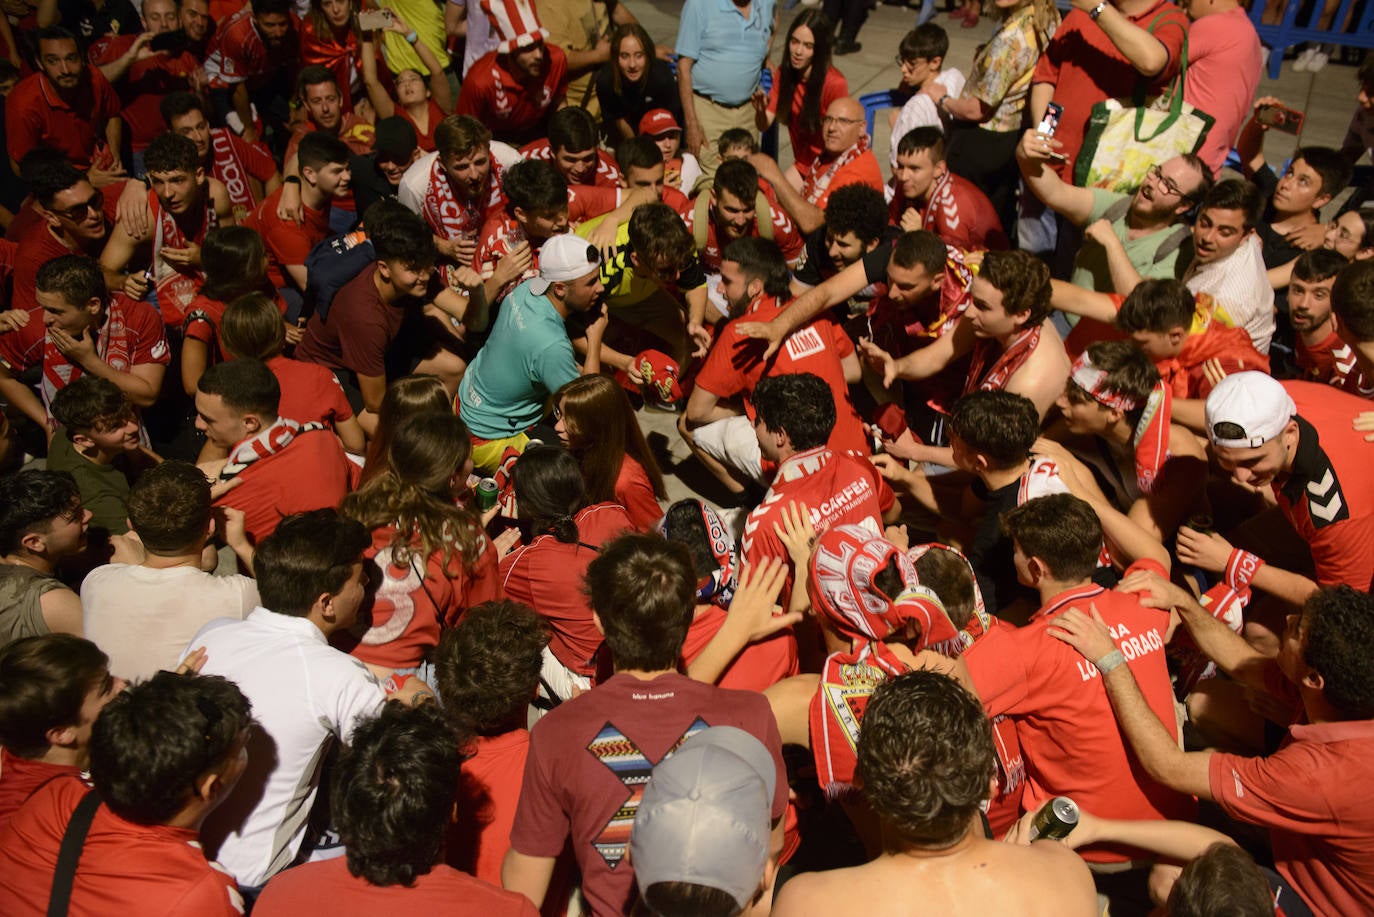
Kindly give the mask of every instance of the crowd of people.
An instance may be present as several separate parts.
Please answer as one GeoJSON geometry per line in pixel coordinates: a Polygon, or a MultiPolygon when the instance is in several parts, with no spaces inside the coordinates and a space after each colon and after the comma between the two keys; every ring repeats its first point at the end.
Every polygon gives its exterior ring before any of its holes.
{"type": "Polygon", "coordinates": [[[948,65],[949,35],[927,15],[899,43],[886,151],[835,58],[856,52],[867,3],[820,3],[783,14],[772,0],[686,0],[669,47],[615,0],[387,0],[37,0],[0,15],[5,160],[0,182],[0,914],[36,914],[548,914],[1121,913],[1339,915],[1374,912],[1374,808],[1357,789],[1374,768],[1374,444],[1374,187],[1354,172],[1374,143],[1374,60],[1360,67],[1358,105],[1341,149],[1304,145],[1279,169],[1265,159],[1278,99],[1256,96],[1262,48],[1239,0],[1093,0],[968,3],[959,15],[1001,17],[965,73],[948,65]],[[1175,86],[1214,122],[1192,147],[1145,163],[1127,191],[1075,184],[1095,103],[1175,86]],[[672,470],[711,497],[671,500],[645,410],[671,417],[689,457],[672,470]],[[786,127],[782,157],[760,151],[760,134],[786,127]]]}

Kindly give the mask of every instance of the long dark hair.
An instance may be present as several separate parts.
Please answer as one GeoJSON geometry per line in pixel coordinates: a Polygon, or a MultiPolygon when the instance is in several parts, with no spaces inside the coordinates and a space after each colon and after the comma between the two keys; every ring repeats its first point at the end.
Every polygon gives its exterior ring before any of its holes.
{"type": "Polygon", "coordinates": [[[264,292],[265,280],[265,248],[263,240],[257,231],[243,226],[213,228],[206,236],[202,249],[202,269],[205,280],[200,292],[210,300],[226,303],[250,292],[264,292]]]}
{"type": "Polygon", "coordinates": [[[639,426],[632,407],[623,389],[607,375],[582,375],[567,383],[555,394],[554,404],[560,406],[570,448],[580,461],[590,500],[595,503],[616,501],[615,489],[625,457],[630,456],[642,466],[657,497],[666,498],[661,472],[639,426]]]}
{"type": "Polygon", "coordinates": [[[792,100],[799,87],[799,73],[790,64],[790,40],[799,27],[805,26],[813,33],[814,51],[809,74],[804,84],[800,88],[804,95],[799,125],[802,130],[813,132],[820,129],[821,119],[822,89],[827,74],[831,66],[834,35],[834,23],[818,8],[804,8],[794,19],[787,32],[783,56],[778,68],[779,87],[776,121],[787,126],[791,120],[792,100]]]}
{"type": "Polygon", "coordinates": [[[562,446],[538,445],[527,449],[516,461],[512,473],[512,481],[520,523],[527,543],[538,535],[551,534],[557,541],[573,545],[580,539],[574,516],[591,504],[578,460],[562,446]]]}
{"type": "Polygon", "coordinates": [[[633,37],[639,42],[646,57],[645,72],[641,82],[647,83],[651,71],[655,62],[655,44],[643,26],[639,22],[618,23],[612,31],[610,37],[610,62],[613,88],[617,93],[624,92],[624,78],[618,64],[621,43],[628,37],[633,37]]]}

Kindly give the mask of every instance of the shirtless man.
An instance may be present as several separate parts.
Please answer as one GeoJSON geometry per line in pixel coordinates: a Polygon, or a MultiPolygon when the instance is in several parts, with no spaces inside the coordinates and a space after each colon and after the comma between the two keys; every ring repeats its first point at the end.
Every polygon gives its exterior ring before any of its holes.
{"type": "Polygon", "coordinates": [[[858,888],[875,913],[890,915],[928,913],[957,914],[1090,915],[1098,913],[1092,879],[1086,865],[1064,846],[1042,841],[1025,848],[984,840],[978,805],[992,793],[995,754],[990,726],[980,703],[950,678],[928,671],[914,671],[888,680],[876,690],[866,710],[858,744],[858,769],[863,781],[863,793],[881,820],[885,851],[873,861],[858,867],[799,875],[783,887],[772,909],[775,917],[846,913],[853,909],[858,888]]]}

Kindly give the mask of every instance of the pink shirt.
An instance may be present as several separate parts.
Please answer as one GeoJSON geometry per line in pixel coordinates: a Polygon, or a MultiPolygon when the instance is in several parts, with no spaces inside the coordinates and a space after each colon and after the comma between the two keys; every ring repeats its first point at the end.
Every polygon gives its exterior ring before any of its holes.
{"type": "Polygon", "coordinates": [[[1229,11],[1205,16],[1193,22],[1188,34],[1188,68],[1185,80],[1185,101],[1213,117],[1215,122],[1199,154],[1215,174],[1220,169],[1250,111],[1260,77],[1262,64],[1260,39],[1245,10],[1239,7],[1229,11]]]}

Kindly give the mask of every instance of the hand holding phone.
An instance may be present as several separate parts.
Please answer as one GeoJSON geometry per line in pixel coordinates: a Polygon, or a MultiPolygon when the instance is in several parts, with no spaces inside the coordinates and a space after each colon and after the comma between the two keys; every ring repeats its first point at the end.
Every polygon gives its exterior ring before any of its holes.
{"type": "MultiPolygon", "coordinates": [[[[1051,101],[1047,103],[1045,112],[1037,128],[1037,132],[1053,139],[1063,114],[1063,106],[1058,103],[1051,101]]],[[[1067,162],[1067,157],[1061,153],[1050,151],[1047,155],[1052,159],[1061,162],[1067,162]]]]}
{"type": "Polygon", "coordinates": [[[392,12],[388,8],[378,10],[364,10],[358,13],[358,24],[360,29],[364,31],[385,30],[390,27],[392,20],[392,12]]]}
{"type": "Polygon", "coordinates": [[[1300,133],[1304,118],[1304,113],[1276,104],[1266,104],[1257,109],[1255,116],[1260,125],[1293,135],[1300,133]]]}

